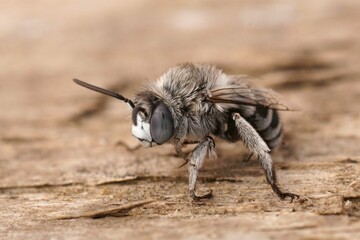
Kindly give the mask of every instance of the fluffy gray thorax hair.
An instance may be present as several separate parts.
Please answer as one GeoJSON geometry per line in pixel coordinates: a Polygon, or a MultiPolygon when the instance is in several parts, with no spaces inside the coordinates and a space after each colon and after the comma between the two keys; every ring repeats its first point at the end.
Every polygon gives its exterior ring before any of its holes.
{"type": "Polygon", "coordinates": [[[187,118],[188,124],[188,134],[199,136],[204,136],[216,130],[217,124],[221,117],[221,109],[207,100],[211,90],[216,86],[224,85],[227,80],[226,76],[221,70],[209,65],[187,63],[170,69],[159,78],[156,84],[149,85],[146,89],[138,94],[135,99],[135,103],[141,105],[145,108],[151,108],[149,101],[151,101],[151,97],[155,97],[164,102],[171,112],[174,120],[175,129],[181,124],[184,118],[187,118]]]}

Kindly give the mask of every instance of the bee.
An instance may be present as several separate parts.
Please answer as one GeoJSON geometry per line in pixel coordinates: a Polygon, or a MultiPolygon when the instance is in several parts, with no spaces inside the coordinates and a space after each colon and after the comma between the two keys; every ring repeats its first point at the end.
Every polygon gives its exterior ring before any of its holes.
{"type": "Polygon", "coordinates": [[[189,194],[192,199],[198,200],[212,197],[212,189],[202,195],[196,194],[196,185],[198,172],[207,156],[216,157],[214,136],[232,143],[241,141],[251,153],[256,155],[265,173],[266,178],[272,189],[282,200],[289,196],[292,202],[294,198],[299,198],[299,195],[282,191],[277,182],[276,172],[269,152],[280,144],[283,133],[278,111],[286,111],[290,109],[280,101],[276,93],[268,89],[264,89],[253,86],[247,81],[247,77],[240,75],[227,75],[217,68],[211,65],[186,63],[170,69],[161,76],[156,82],[152,83],[136,94],[133,101],[119,94],[92,85],[76,79],[73,80],[81,86],[118,99],[128,104],[132,109],[132,135],[138,139],[146,148],[167,143],[173,144],[177,154],[183,158],[188,165],[189,177],[189,194]],[[190,140],[198,145],[188,155],[181,149],[190,140]]]}

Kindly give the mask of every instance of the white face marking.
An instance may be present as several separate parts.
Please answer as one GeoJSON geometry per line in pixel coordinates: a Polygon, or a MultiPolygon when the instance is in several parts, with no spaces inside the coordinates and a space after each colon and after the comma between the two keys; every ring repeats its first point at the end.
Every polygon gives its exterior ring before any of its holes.
{"type": "Polygon", "coordinates": [[[150,124],[143,121],[143,120],[138,113],[137,118],[137,123],[136,127],[134,124],[132,127],[132,135],[141,140],[145,140],[149,142],[152,142],[152,139],[150,131],[150,124]]]}

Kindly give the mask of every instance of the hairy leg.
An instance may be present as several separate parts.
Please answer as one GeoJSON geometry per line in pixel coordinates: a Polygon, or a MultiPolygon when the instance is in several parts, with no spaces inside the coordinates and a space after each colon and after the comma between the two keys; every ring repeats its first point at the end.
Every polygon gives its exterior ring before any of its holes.
{"type": "Polygon", "coordinates": [[[187,141],[189,140],[184,140],[182,144],[175,145],[175,147],[177,154],[183,158],[184,159],[184,163],[183,163],[177,168],[180,168],[186,165],[187,163],[188,165],[189,160],[186,156],[186,153],[182,151],[182,146],[184,145],[195,144],[199,144],[200,142],[199,140],[195,140],[187,141]]]}
{"type": "Polygon", "coordinates": [[[208,193],[207,194],[198,196],[195,191],[198,173],[198,171],[200,168],[208,153],[211,157],[216,157],[215,146],[215,144],[214,139],[208,136],[203,139],[188,156],[189,168],[189,191],[190,195],[194,200],[198,200],[206,198],[210,198],[212,195],[212,190],[208,193]]]}
{"type": "Polygon", "coordinates": [[[179,168],[187,164],[189,165],[189,191],[190,195],[194,200],[198,200],[206,198],[210,198],[212,195],[212,191],[206,194],[201,196],[197,196],[195,190],[198,172],[207,154],[213,157],[216,157],[215,148],[215,144],[214,140],[210,137],[206,137],[200,141],[196,142],[191,142],[191,144],[198,143],[194,150],[188,155],[184,152],[182,150],[183,145],[187,143],[185,138],[186,138],[188,126],[188,120],[185,116],[180,123],[179,127],[178,132],[173,141],[176,153],[184,159],[184,162],[179,168]]]}
{"type": "Polygon", "coordinates": [[[295,197],[300,197],[295,194],[286,192],[282,192],[278,186],[275,169],[274,169],[272,161],[270,154],[269,155],[270,150],[267,145],[264,141],[256,131],[245,119],[241,117],[239,113],[233,113],[232,117],[235,122],[235,126],[239,134],[241,139],[249,150],[257,155],[258,159],[261,164],[263,169],[264,169],[267,181],[271,186],[274,192],[282,199],[286,197],[290,197],[292,202],[295,197]]]}
{"type": "Polygon", "coordinates": [[[182,151],[183,143],[184,145],[185,138],[187,134],[188,124],[188,119],[185,117],[184,117],[181,122],[181,123],[177,132],[178,132],[174,139],[173,143],[174,143],[176,153],[185,160],[185,162],[182,166],[186,164],[187,164],[186,158],[186,154],[182,151]]]}

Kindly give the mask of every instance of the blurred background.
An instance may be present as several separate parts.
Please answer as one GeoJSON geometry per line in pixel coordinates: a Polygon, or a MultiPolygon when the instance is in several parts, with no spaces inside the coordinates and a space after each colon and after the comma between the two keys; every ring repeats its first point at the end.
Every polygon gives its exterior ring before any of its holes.
{"type": "Polygon", "coordinates": [[[303,83],[314,79],[327,78],[342,80],[344,76],[349,77],[357,68],[359,61],[359,23],[357,16],[360,4],[355,1],[240,1],[227,1],[226,4],[216,1],[137,1],[91,1],[65,1],[61,2],[37,1],[1,1],[0,35],[1,39],[1,108],[7,110],[1,114],[1,120],[37,120],[46,114],[48,119],[59,119],[59,109],[52,104],[61,102],[69,107],[62,111],[62,118],[77,108],[72,97],[93,96],[75,87],[70,80],[75,77],[103,85],[126,83],[131,81],[129,93],[136,91],[146,79],[153,80],[170,67],[183,62],[201,62],[215,64],[229,73],[240,73],[258,76],[268,80],[280,82],[297,80],[303,83]]]}
{"type": "MultiPolygon", "coordinates": [[[[186,168],[176,169],[181,160],[172,155],[173,149],[169,146],[147,150],[141,149],[136,153],[127,150],[137,147],[137,141],[131,137],[130,110],[123,104],[86,90],[74,84],[71,79],[77,78],[118,92],[130,98],[147,82],[153,81],[169,68],[184,62],[212,63],[230,74],[244,74],[258,77],[258,85],[271,88],[283,95],[288,104],[303,111],[283,114],[285,125],[285,145],[274,158],[286,165],[283,175],[290,188],[313,197],[317,194],[345,197],[360,191],[358,176],[360,133],[360,69],[360,2],[352,0],[287,1],[283,0],[207,1],[149,1],[145,0],[123,1],[76,1],[14,0],[0,2],[0,183],[3,205],[16,205],[23,217],[35,214],[33,206],[47,199],[67,205],[51,195],[56,190],[34,191],[37,201],[26,195],[29,190],[14,192],[10,189],[79,184],[91,185],[115,181],[131,176],[180,176],[184,179],[174,185],[181,195],[180,207],[189,202],[186,196],[186,168]],[[15,195],[21,199],[25,194],[29,200],[11,202],[10,197],[15,195]],[[346,166],[338,164],[345,159],[350,159],[346,166]],[[321,162],[317,169],[312,165],[321,162]]],[[[220,143],[220,163],[211,162],[203,168],[207,177],[218,176],[232,177],[237,175],[242,167],[236,156],[243,156],[236,146],[220,143]],[[235,172],[228,172],[235,167],[235,172]]],[[[266,185],[255,160],[250,166],[260,173],[258,181],[263,185],[257,194],[268,194],[278,202],[266,185]]],[[[341,215],[359,215],[359,203],[333,211],[341,215]]],[[[127,195],[131,200],[150,195],[152,191],[139,181],[140,195],[127,195]]],[[[322,199],[316,207],[298,207],[304,211],[324,211],[322,199]]],[[[134,193],[131,186],[110,190],[112,197],[123,191],[134,193]]],[[[280,211],[282,205],[273,208],[262,202],[262,208],[275,212],[280,211]]],[[[12,220],[13,229],[25,229],[18,220],[12,220]]],[[[12,210],[3,208],[3,216],[11,216],[12,210]]],[[[95,190],[88,197],[93,200],[99,194],[95,190]]],[[[11,229],[8,221],[3,221],[4,230],[11,229]]],[[[222,199],[222,204],[231,204],[233,200],[222,199]]],[[[262,209],[255,206],[250,206],[251,211],[262,209]]],[[[344,203],[336,197],[335,205],[344,203]]]]}

